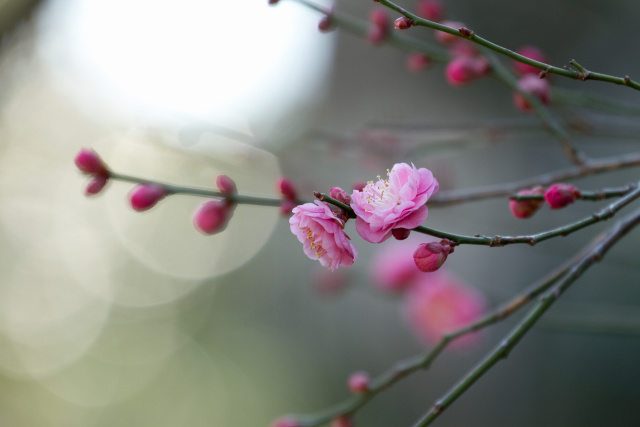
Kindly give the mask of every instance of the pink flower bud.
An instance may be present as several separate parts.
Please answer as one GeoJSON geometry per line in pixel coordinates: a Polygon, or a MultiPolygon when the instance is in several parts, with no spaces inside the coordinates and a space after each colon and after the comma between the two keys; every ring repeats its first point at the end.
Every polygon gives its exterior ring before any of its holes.
{"type": "MultiPolygon", "coordinates": [[[[550,86],[547,79],[541,79],[535,74],[526,74],[518,81],[518,87],[522,90],[532,95],[540,100],[544,105],[548,105],[550,102],[550,86]]],[[[524,112],[532,111],[532,107],[530,104],[519,92],[514,92],[514,103],[516,108],[524,112]]]]}
{"type": "Polygon", "coordinates": [[[397,18],[394,23],[395,28],[399,30],[405,30],[413,26],[414,22],[413,20],[405,16],[404,16],[397,18]]]}
{"type": "Polygon", "coordinates": [[[431,59],[427,55],[420,53],[410,53],[407,57],[406,62],[406,66],[409,71],[414,72],[418,72],[423,70],[427,68],[431,63],[431,59]]]}
{"type": "MultiPolygon", "coordinates": [[[[540,49],[534,46],[523,46],[515,52],[519,54],[526,57],[537,61],[546,63],[547,59],[540,49]]],[[[513,64],[516,72],[522,75],[529,74],[538,74],[541,70],[537,68],[527,64],[514,60],[513,64]]]]}
{"type": "Polygon", "coordinates": [[[108,177],[104,175],[97,174],[92,177],[87,186],[85,190],[85,196],[91,196],[97,194],[104,188],[108,181],[108,177]]]}
{"type": "Polygon", "coordinates": [[[74,159],[76,165],[83,173],[87,174],[91,174],[107,176],[110,175],[106,166],[95,151],[91,149],[81,149],[74,159]]]}
{"type": "Polygon", "coordinates": [[[352,184],[352,189],[355,191],[361,191],[366,187],[367,183],[364,181],[357,181],[352,184]]]}
{"type": "Polygon", "coordinates": [[[280,205],[280,214],[283,216],[290,216],[292,212],[292,211],[297,205],[297,204],[294,200],[290,199],[283,199],[280,205]]]}
{"type": "Polygon", "coordinates": [[[302,427],[302,425],[299,421],[294,418],[290,416],[284,416],[282,417],[277,419],[269,426],[272,427],[302,427]]]}
{"type": "Polygon", "coordinates": [[[370,387],[370,377],[368,373],[363,371],[359,371],[350,375],[348,382],[348,389],[354,394],[363,394],[368,392],[370,387]]]}
{"type": "Polygon", "coordinates": [[[462,86],[487,74],[491,70],[485,57],[458,56],[450,61],[446,66],[445,73],[447,80],[451,85],[457,87],[462,86]]]}
{"type": "Polygon", "coordinates": [[[225,175],[219,175],[216,180],[216,184],[220,192],[225,195],[231,195],[235,194],[237,190],[235,182],[232,179],[225,175]]]}
{"type": "Polygon", "coordinates": [[[572,203],[580,196],[580,192],[575,186],[563,183],[557,183],[551,185],[547,190],[544,197],[551,209],[558,209],[563,208],[572,203]]]}
{"type": "Polygon", "coordinates": [[[276,186],[279,193],[283,196],[288,199],[295,199],[297,196],[297,192],[292,182],[288,178],[282,177],[276,181],[276,186]]]}
{"type": "Polygon", "coordinates": [[[339,187],[333,187],[330,191],[330,196],[338,201],[343,203],[347,205],[350,205],[351,201],[351,197],[342,189],[339,187]]]}
{"type": "Polygon", "coordinates": [[[165,188],[154,184],[141,184],[133,188],[129,194],[130,202],[133,209],[137,211],[144,211],[153,207],[156,203],[164,198],[168,194],[165,188]]]}
{"type": "Polygon", "coordinates": [[[333,29],[333,23],[331,18],[329,15],[325,15],[327,16],[322,17],[319,22],[318,25],[318,29],[322,32],[327,32],[333,29]]]}
{"type": "Polygon", "coordinates": [[[452,57],[459,56],[477,56],[480,52],[474,43],[468,40],[460,38],[449,45],[449,53],[452,57]]]}
{"type": "Polygon", "coordinates": [[[419,0],[416,4],[417,15],[425,19],[436,22],[440,22],[444,16],[444,7],[439,0],[419,0]]]}
{"type": "MultiPolygon", "coordinates": [[[[437,30],[435,34],[436,40],[442,44],[448,45],[454,42],[460,38],[455,35],[445,32],[437,30]]],[[[440,23],[451,28],[457,30],[462,27],[464,27],[463,23],[455,21],[444,21],[440,23]]]]}
{"type": "Polygon", "coordinates": [[[392,233],[393,237],[397,240],[404,240],[408,238],[410,234],[411,230],[402,228],[394,228],[396,229],[392,229],[392,233]]]}
{"type": "Polygon", "coordinates": [[[226,227],[232,212],[232,208],[223,200],[214,200],[205,202],[199,207],[194,216],[193,221],[194,227],[204,234],[209,235],[218,233],[224,230],[226,227]]]}
{"type": "Polygon", "coordinates": [[[353,422],[351,417],[347,415],[344,415],[334,419],[331,423],[331,427],[353,427],[353,422]]]}
{"type": "Polygon", "coordinates": [[[270,5],[274,5],[278,3],[280,1],[278,0],[268,0],[268,4],[270,5]]]}
{"type": "Polygon", "coordinates": [[[373,8],[369,16],[370,27],[366,37],[372,44],[380,44],[388,36],[390,27],[390,17],[385,9],[377,8],[373,8]]]}
{"type": "Polygon", "coordinates": [[[439,269],[447,259],[449,253],[454,252],[454,247],[449,244],[452,243],[445,239],[440,242],[422,243],[415,251],[413,255],[416,266],[423,272],[433,272],[439,269]]]}
{"type": "MultiPolygon", "coordinates": [[[[518,218],[525,219],[531,217],[543,205],[544,201],[543,199],[536,199],[532,200],[510,200],[509,207],[513,215],[518,218]]],[[[518,195],[543,195],[546,190],[542,187],[538,186],[531,189],[522,190],[517,192],[518,195]]]]}

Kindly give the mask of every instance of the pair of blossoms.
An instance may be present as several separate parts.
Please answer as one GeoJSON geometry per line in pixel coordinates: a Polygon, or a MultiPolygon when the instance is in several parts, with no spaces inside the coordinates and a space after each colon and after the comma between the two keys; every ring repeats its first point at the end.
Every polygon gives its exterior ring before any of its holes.
{"type": "MultiPolygon", "coordinates": [[[[439,189],[439,183],[428,169],[402,163],[397,163],[388,174],[388,178],[368,183],[362,188],[354,190],[350,196],[341,188],[333,187],[329,196],[351,208],[356,218],[355,228],[358,234],[365,240],[372,243],[382,243],[393,235],[397,240],[404,240],[409,236],[410,230],[419,226],[425,221],[428,215],[427,201],[439,189]]],[[[302,244],[305,253],[310,259],[318,260],[322,265],[334,270],[340,266],[349,266],[357,260],[357,250],[343,229],[350,215],[342,209],[331,206],[325,202],[317,201],[294,207],[293,214],[289,221],[291,230],[302,244]]],[[[414,260],[420,271],[431,272],[437,270],[445,261],[449,253],[453,252],[454,243],[445,239],[438,243],[434,242],[421,244],[414,253],[414,260]]]]}

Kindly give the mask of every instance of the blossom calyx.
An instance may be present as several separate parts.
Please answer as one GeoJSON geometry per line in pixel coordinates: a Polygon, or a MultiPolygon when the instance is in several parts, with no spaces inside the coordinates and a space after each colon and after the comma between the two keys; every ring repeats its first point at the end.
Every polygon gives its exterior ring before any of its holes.
{"type": "Polygon", "coordinates": [[[439,242],[422,243],[413,253],[415,265],[423,272],[433,272],[439,269],[446,260],[449,254],[454,252],[454,242],[444,239],[439,242]]]}
{"type": "Polygon", "coordinates": [[[137,211],[145,211],[152,208],[154,206],[168,194],[168,191],[162,186],[154,184],[141,184],[132,189],[129,195],[130,202],[133,209],[137,211]]]}
{"type": "Polygon", "coordinates": [[[572,203],[581,195],[579,191],[574,185],[562,183],[557,183],[551,185],[544,194],[544,198],[549,205],[551,209],[558,209],[563,208],[572,203]]]}
{"type": "MultiPolygon", "coordinates": [[[[544,199],[540,198],[540,199],[510,200],[509,204],[509,208],[514,216],[517,218],[524,219],[531,217],[536,212],[540,209],[544,202],[544,199]]],[[[525,196],[530,195],[544,195],[546,191],[544,187],[538,186],[531,189],[527,189],[518,191],[517,195],[525,196]]]]}

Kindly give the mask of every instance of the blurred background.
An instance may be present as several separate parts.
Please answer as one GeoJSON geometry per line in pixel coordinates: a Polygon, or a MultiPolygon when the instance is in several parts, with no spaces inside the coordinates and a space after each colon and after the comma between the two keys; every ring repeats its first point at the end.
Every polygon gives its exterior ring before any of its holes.
{"type": "MultiPolygon", "coordinates": [[[[93,199],[84,198],[85,178],[75,169],[72,159],[81,147],[93,147],[115,171],[156,180],[211,189],[218,174],[231,175],[242,194],[278,197],[273,182],[282,175],[292,178],[304,199],[338,185],[349,190],[355,181],[371,180],[400,160],[431,169],[445,190],[516,180],[569,165],[555,140],[513,108],[511,92],[494,79],[484,79],[460,90],[446,84],[441,63],[411,74],[405,66],[406,53],[341,31],[320,34],[316,28],[321,15],[289,0],[268,8],[266,0],[221,1],[79,0],[4,0],[0,4],[0,416],[2,426],[266,426],[280,414],[314,412],[348,397],[345,378],[357,369],[379,374],[397,361],[429,349],[408,322],[403,299],[381,291],[371,274],[383,246],[365,244],[350,223],[346,229],[360,253],[355,265],[332,274],[307,258],[277,209],[240,205],[224,234],[204,237],[193,228],[190,217],[202,200],[185,196],[172,196],[147,213],[134,213],[125,199],[131,186],[115,181],[93,199]],[[505,129],[503,123],[525,123],[527,131],[505,129]]],[[[539,426],[634,425],[638,420],[635,404],[640,396],[640,274],[637,230],[587,273],[512,352],[439,418],[438,425],[539,426]]],[[[563,0],[527,2],[443,0],[447,17],[464,22],[480,35],[513,49],[528,43],[540,47],[556,65],[574,58],[588,68],[615,75],[640,75],[635,29],[640,3],[563,0]]],[[[577,251],[608,223],[533,247],[460,247],[446,263],[447,273],[484,296],[488,308],[498,306],[577,251]]],[[[380,396],[354,417],[357,426],[378,427],[409,426],[502,338],[518,316],[489,329],[470,345],[447,350],[428,372],[415,375],[380,396]]],[[[526,234],[568,223],[588,215],[607,203],[577,203],[559,212],[544,209],[528,222],[512,218],[505,200],[489,200],[430,210],[428,226],[463,234],[526,234]]],[[[608,156],[637,150],[637,120],[558,107],[559,115],[595,126],[595,132],[577,134],[574,141],[592,157],[608,156]],[[616,129],[615,136],[596,130],[608,127],[616,129]]],[[[637,104],[638,93],[620,86],[553,78],[554,87],[586,91],[637,104]]],[[[596,189],[638,181],[636,169],[576,181],[579,188],[596,189]]],[[[365,21],[373,5],[371,1],[337,1],[336,9],[365,21]]],[[[415,27],[410,34],[432,42],[431,31],[415,27]]]]}

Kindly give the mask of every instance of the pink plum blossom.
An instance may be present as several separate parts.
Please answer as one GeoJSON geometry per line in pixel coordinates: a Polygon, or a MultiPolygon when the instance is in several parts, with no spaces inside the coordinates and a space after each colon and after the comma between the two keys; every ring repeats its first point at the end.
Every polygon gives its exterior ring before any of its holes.
{"type": "Polygon", "coordinates": [[[369,392],[371,379],[368,373],[363,371],[358,371],[351,374],[348,379],[347,384],[349,390],[354,394],[363,394],[369,392]]]}
{"type": "MultiPolygon", "coordinates": [[[[418,338],[426,344],[433,344],[439,341],[443,335],[466,326],[479,319],[485,312],[486,303],[484,297],[476,290],[464,284],[446,272],[441,271],[428,275],[424,275],[405,295],[405,313],[409,324],[418,338]]],[[[476,335],[466,335],[454,341],[452,345],[462,346],[473,344],[476,335]]]]}
{"type": "Polygon", "coordinates": [[[418,169],[405,163],[395,164],[385,180],[380,179],[376,182],[369,182],[362,191],[355,190],[352,194],[352,208],[356,214],[356,229],[359,235],[365,240],[372,243],[378,243],[382,242],[390,237],[394,228],[412,229],[420,225],[428,216],[427,201],[439,188],[438,182],[433,176],[432,172],[425,168],[418,169]]]}
{"type": "Polygon", "coordinates": [[[349,266],[354,263],[357,258],[357,250],[350,242],[348,237],[343,229],[344,221],[336,216],[327,203],[318,201],[314,203],[307,203],[296,207],[292,210],[293,214],[289,221],[292,232],[303,245],[304,252],[311,259],[317,259],[324,266],[334,270],[340,265],[349,266]]]}

